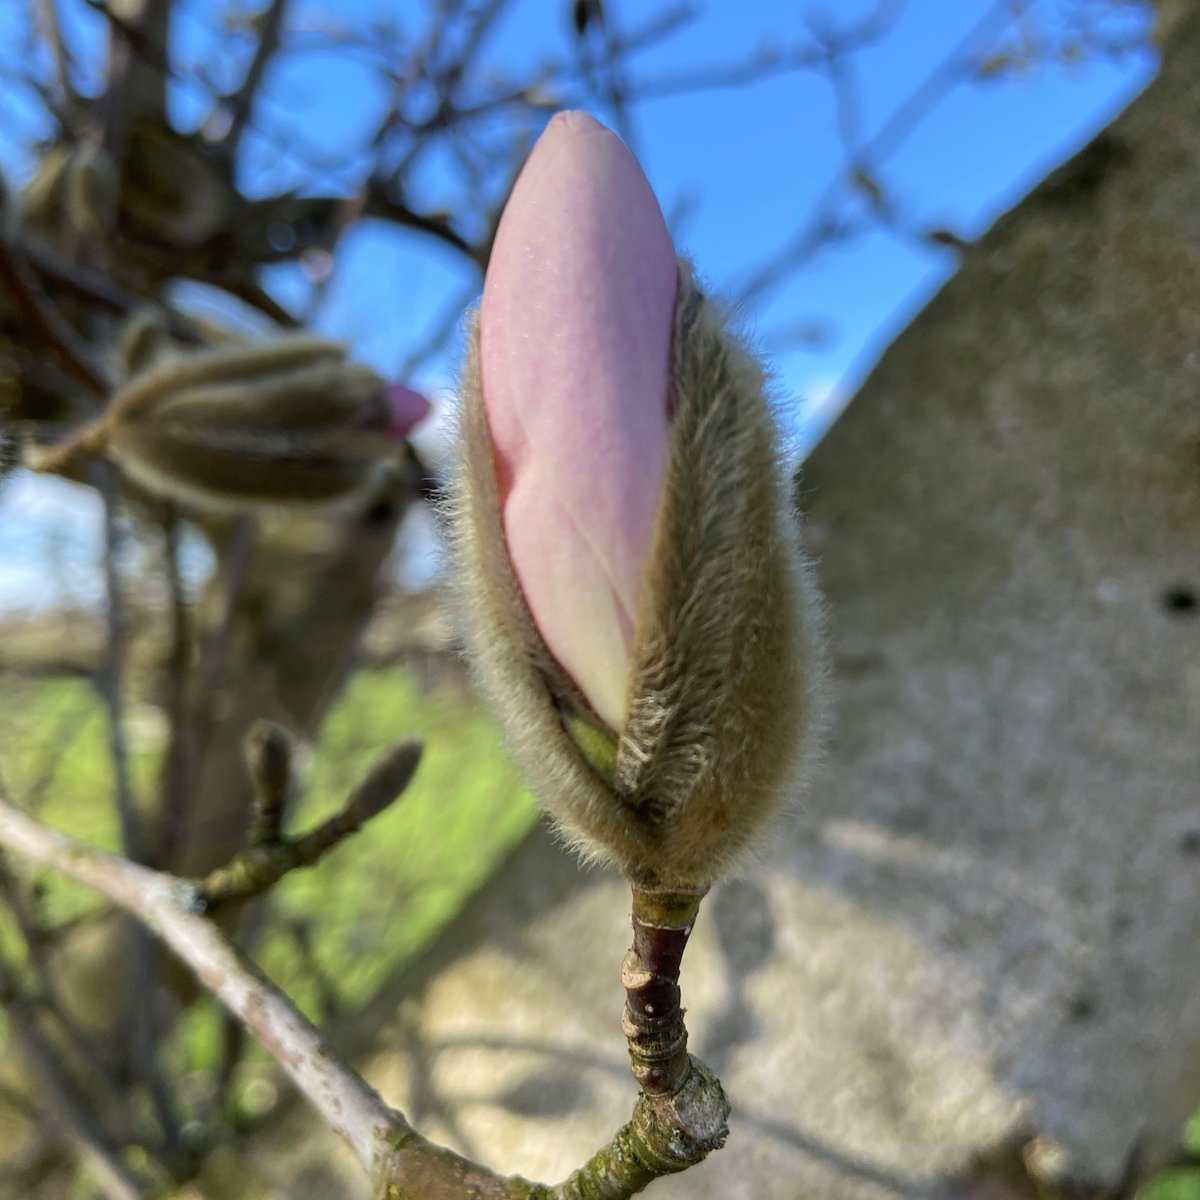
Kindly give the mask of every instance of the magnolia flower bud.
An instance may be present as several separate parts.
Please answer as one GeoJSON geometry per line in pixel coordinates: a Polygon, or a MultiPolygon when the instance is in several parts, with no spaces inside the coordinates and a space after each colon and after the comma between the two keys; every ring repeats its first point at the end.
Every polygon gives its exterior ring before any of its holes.
{"type": "MultiPolygon", "coordinates": [[[[135,480],[157,494],[208,509],[226,510],[253,505],[329,505],[359,496],[378,486],[388,465],[397,459],[405,435],[429,411],[425,399],[401,384],[387,384],[368,368],[346,362],[342,344],[304,334],[173,357],[135,373],[114,396],[87,448],[106,452],[135,480]]],[[[148,339],[130,337],[127,352],[139,351],[148,339]]]]}
{"type": "Polygon", "coordinates": [[[478,674],[534,787],[566,835],[591,857],[613,861],[640,887],[700,889],[712,883],[799,788],[813,754],[823,667],[819,607],[782,464],[761,369],[674,253],[655,199],[636,162],[616,136],[583,114],[567,113],[552,119],[514,188],[499,228],[463,375],[459,465],[451,507],[453,546],[468,644],[478,674]]]}

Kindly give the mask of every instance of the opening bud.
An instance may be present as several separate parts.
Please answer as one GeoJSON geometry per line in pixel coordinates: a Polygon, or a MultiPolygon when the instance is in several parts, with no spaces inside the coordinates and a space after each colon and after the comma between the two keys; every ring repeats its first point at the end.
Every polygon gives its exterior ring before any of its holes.
{"type": "Polygon", "coordinates": [[[701,890],[723,873],[800,786],[811,760],[819,721],[823,655],[818,603],[759,365],[673,250],[656,201],[635,160],[616,136],[581,113],[556,116],[535,147],[504,212],[462,375],[460,458],[451,510],[453,545],[467,640],[476,672],[536,790],[562,830],[588,856],[614,861],[638,886],[701,890]]]}

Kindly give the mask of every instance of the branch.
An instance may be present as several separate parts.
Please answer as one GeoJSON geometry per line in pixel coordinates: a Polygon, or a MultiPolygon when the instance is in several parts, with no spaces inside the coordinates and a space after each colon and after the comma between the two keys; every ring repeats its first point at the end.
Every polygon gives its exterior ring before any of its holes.
{"type": "MultiPolygon", "coordinates": [[[[581,1169],[554,1187],[503,1177],[423,1138],[334,1052],[318,1031],[254,965],[223,940],[215,925],[198,914],[204,897],[198,884],[151,870],[73,839],[18,810],[0,793],[0,846],[94,889],[147,925],[275,1058],[332,1129],[348,1141],[380,1195],[438,1196],[442,1200],[626,1200],[658,1177],[686,1169],[725,1141],[728,1106],[719,1084],[708,1068],[690,1056],[678,1079],[650,1081],[636,1103],[631,1121],[581,1169]]],[[[650,980],[670,979],[690,927],[689,917],[680,928],[676,897],[641,897],[635,892],[635,955],[644,964],[650,980]],[[660,937],[653,929],[665,930],[666,945],[678,947],[656,961],[639,950],[639,936],[660,937]]]]}
{"type": "MultiPolygon", "coordinates": [[[[6,859],[0,856],[0,893],[23,941],[26,957],[40,991],[39,1002],[52,1016],[73,1053],[76,1066],[83,1065],[89,1078],[102,1084],[111,1097],[120,1095],[120,1088],[114,1076],[112,1057],[108,1049],[94,1034],[75,1019],[60,992],[50,960],[50,949],[60,941],[61,931],[53,931],[44,926],[35,908],[35,902],[23,895],[16,878],[10,870],[6,859]]],[[[0,980],[4,975],[4,965],[0,963],[0,980]]]]}
{"type": "MultiPolygon", "coordinates": [[[[878,165],[893,153],[936,106],[940,99],[961,80],[980,50],[1029,7],[1032,0],[997,0],[943,61],[906,97],[879,131],[860,145],[854,159],[844,164],[817,202],[812,218],[737,289],[741,303],[756,300],[831,242],[824,231],[832,225],[845,231],[852,229],[848,222],[835,220],[830,212],[845,183],[861,190],[867,181],[874,181],[878,165]]],[[[827,68],[824,50],[817,58],[827,68]]]]}
{"type": "Polygon", "coordinates": [[[29,332],[45,344],[61,361],[65,370],[86,385],[94,394],[103,395],[108,389],[108,380],[91,358],[90,352],[42,291],[23,258],[11,243],[0,238],[0,284],[6,288],[29,332]]]}
{"type": "Polygon", "coordinates": [[[64,117],[73,113],[77,97],[72,81],[72,65],[70,52],[66,44],[56,0],[38,0],[38,22],[43,36],[49,45],[54,60],[61,105],[61,111],[64,117]]]}
{"type": "Polygon", "coordinates": [[[56,870],[96,891],[152,928],[163,941],[274,1056],[332,1127],[348,1140],[365,1167],[373,1166],[386,1135],[409,1132],[406,1124],[333,1051],[294,1006],[247,961],[225,942],[214,925],[195,913],[199,897],[195,884],[149,869],[80,842],[29,817],[0,797],[0,844],[36,864],[56,870]]]}
{"type": "Polygon", "coordinates": [[[156,858],[159,864],[167,863],[173,840],[172,832],[181,822],[188,792],[187,782],[194,762],[195,735],[188,718],[188,688],[191,672],[192,631],[180,560],[181,519],[173,506],[168,506],[162,519],[171,627],[170,647],[164,665],[167,697],[165,708],[168,715],[168,740],[160,771],[158,811],[161,819],[156,858]]]}
{"type": "Polygon", "coordinates": [[[278,834],[290,778],[288,742],[279,727],[264,722],[253,728],[247,742],[256,789],[256,814],[250,846],[226,865],[210,873],[199,886],[198,902],[206,914],[231,901],[244,900],[268,890],[291,871],[314,866],[331,849],[357,831],[401,796],[415,774],[423,748],[420,741],[410,740],[396,744],[382,756],[351,795],[342,811],[303,835],[289,839],[278,834]]]}
{"type": "MultiPolygon", "coordinates": [[[[103,664],[94,679],[107,713],[109,755],[113,770],[115,799],[125,856],[135,861],[145,861],[147,846],[141,818],[135,803],[130,776],[128,747],[124,732],[122,704],[125,621],[119,566],[121,543],[118,521],[118,479],[115,467],[106,462],[96,462],[92,469],[104,503],[104,549],[103,562],[107,600],[107,632],[103,664]]],[[[159,1026],[156,1009],[156,950],[148,931],[131,924],[125,934],[131,983],[126,1014],[130,1029],[130,1046],[133,1059],[149,1092],[166,1142],[173,1149],[178,1143],[180,1130],[170,1089],[155,1057],[159,1026]]]]}
{"type": "Polygon", "coordinates": [[[174,0],[128,0],[116,12],[107,0],[84,0],[90,7],[104,16],[109,24],[107,79],[99,105],[104,148],[115,163],[121,163],[127,124],[134,119],[169,128],[166,101],[166,80],[172,73],[169,57],[170,29],[174,0]]]}
{"type": "MultiPolygon", "coordinates": [[[[120,316],[128,315],[145,306],[149,299],[120,287],[108,275],[62,258],[44,246],[25,241],[20,247],[20,255],[38,275],[52,282],[55,288],[64,290],[79,298],[120,316]]],[[[200,346],[205,344],[204,334],[193,321],[156,299],[155,301],[173,338],[187,345],[200,346]]]]}
{"type": "Polygon", "coordinates": [[[261,23],[259,39],[242,84],[231,94],[222,98],[228,106],[229,127],[222,141],[222,149],[232,159],[251,116],[256,98],[267,67],[279,48],[283,22],[288,0],[272,0],[258,19],[261,23]]]}
{"type": "Polygon", "coordinates": [[[396,183],[389,183],[374,177],[368,184],[364,215],[387,220],[399,225],[432,235],[482,266],[486,266],[486,254],[457,229],[445,214],[420,212],[410,207],[399,191],[396,183]]]}
{"type": "Polygon", "coordinates": [[[97,462],[93,467],[94,481],[104,501],[103,532],[103,564],[107,605],[105,646],[102,663],[95,676],[95,683],[106,711],[109,755],[113,766],[114,794],[124,854],[135,861],[144,860],[145,848],[140,816],[133,798],[130,779],[128,750],[122,723],[123,651],[125,632],[124,604],[118,565],[122,550],[117,508],[118,499],[116,471],[110,464],[97,462]]]}
{"type": "Polygon", "coordinates": [[[631,1122],[584,1167],[553,1191],[555,1200],[624,1200],[662,1175],[688,1169],[725,1144],[730,1107],[719,1082],[707,1066],[687,1053],[687,1038],[678,979],[682,959],[703,895],[647,892],[633,887],[633,944],[623,963],[621,975],[627,997],[621,1025],[629,1042],[631,1070],[642,1089],[631,1122]]]}
{"type": "Polygon", "coordinates": [[[48,1103],[46,1107],[61,1126],[68,1140],[74,1145],[81,1160],[90,1168],[107,1200],[146,1200],[148,1193],[124,1166],[105,1132],[87,1111],[61,1073],[52,1050],[45,1042],[34,1021],[28,1017],[21,1001],[8,1004],[6,1011],[13,1034],[41,1095],[48,1103]]]}

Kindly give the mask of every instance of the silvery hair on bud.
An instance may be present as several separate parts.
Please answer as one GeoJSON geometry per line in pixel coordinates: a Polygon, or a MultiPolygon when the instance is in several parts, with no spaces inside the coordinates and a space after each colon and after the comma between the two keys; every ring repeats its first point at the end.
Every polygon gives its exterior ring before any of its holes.
{"type": "Polygon", "coordinates": [[[367,367],[346,362],[344,344],[306,334],[281,336],[260,342],[234,342],[198,352],[180,353],[169,347],[151,321],[133,321],[122,337],[120,351],[130,378],[112,397],[96,442],[128,475],[150,491],[205,510],[228,511],[250,506],[330,506],[361,498],[381,486],[397,454],[396,442],[383,433],[387,415],[383,380],[367,367]]]}
{"type": "Polygon", "coordinates": [[[480,381],[477,326],[473,323],[461,382],[460,457],[449,506],[452,566],[467,647],[478,680],[501,720],[511,747],[559,829],[586,857],[614,863],[638,886],[702,890],[733,867],[773,817],[803,790],[823,725],[825,657],[821,610],[758,361],[727,327],[725,315],[696,285],[689,264],[681,260],[672,349],[670,445],[637,621],[625,727],[615,733],[614,754],[584,753],[596,741],[568,731],[604,727],[545,647],[529,614],[506,549],[480,381]]]}

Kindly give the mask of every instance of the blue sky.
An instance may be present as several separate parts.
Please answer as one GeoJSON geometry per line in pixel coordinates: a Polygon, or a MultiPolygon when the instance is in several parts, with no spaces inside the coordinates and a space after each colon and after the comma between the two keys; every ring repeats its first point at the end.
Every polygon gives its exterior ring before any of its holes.
{"type": "MultiPolygon", "coordinates": [[[[756,84],[647,98],[633,109],[633,144],[678,237],[711,285],[734,295],[763,264],[774,260],[842,170],[844,158],[831,86],[818,73],[778,73],[756,84]]],[[[954,87],[875,171],[911,226],[947,228],[972,237],[1108,120],[1154,73],[1153,53],[1146,51],[1112,60],[1097,56],[1068,67],[1048,64],[954,87]]],[[[882,349],[954,268],[954,256],[878,230],[830,251],[746,307],[746,322],[772,356],[788,426],[801,438],[805,420],[818,432],[882,349]],[[786,335],[798,326],[821,332],[803,346],[786,335]]],[[[429,240],[363,223],[343,242],[341,264],[317,320],[320,327],[352,341],[359,355],[386,373],[396,372],[450,302],[477,283],[469,269],[429,240]]],[[[806,21],[846,23],[876,7],[867,3],[785,3],[778,0],[708,0],[690,25],[634,58],[627,73],[630,86],[655,91],[708,66],[782,53],[806,40],[806,21]]],[[[907,0],[884,38],[854,58],[862,135],[868,142],[909,95],[995,6],[976,0],[907,0]]],[[[337,154],[360,139],[387,99],[370,70],[325,56],[308,55],[269,78],[263,115],[270,127],[301,129],[306,144],[337,154]]],[[[47,578],[38,564],[50,541],[81,564],[95,551],[91,510],[68,491],[19,483],[0,498],[0,604],[23,600],[47,578]]],[[[515,0],[483,49],[487,69],[504,75],[572,50],[567,4],[557,0],[515,0]]],[[[224,84],[236,81],[238,63],[211,59],[214,0],[185,0],[174,46],[180,62],[204,66],[224,84]]],[[[355,23],[371,14],[420,30],[427,7],[408,0],[345,0],[337,5],[297,1],[301,20],[355,23]]],[[[29,168],[20,141],[34,130],[26,103],[0,72],[0,167],[19,180],[29,168]]],[[[275,145],[251,144],[246,186],[260,192],[301,182],[299,167],[275,145]]],[[[82,62],[96,72],[99,19],[78,0],[60,0],[82,62]]],[[[22,5],[0,5],[0,70],[22,57],[22,5]]],[[[1070,0],[1031,0],[1029,24],[1006,35],[1005,47],[1032,30],[1055,31],[1070,0]]],[[[435,160],[422,176],[422,197],[454,208],[456,180],[435,160]]],[[[180,86],[172,96],[174,117],[186,127],[208,108],[200,88],[180,86]]],[[[453,361],[440,357],[423,364],[415,381],[436,393],[445,389],[453,361]]],[[[632,0],[606,0],[622,29],[662,9],[632,0]]],[[[283,269],[270,278],[285,299],[302,291],[300,273],[283,269]]],[[[592,103],[595,116],[609,118],[602,104],[592,103]]]]}

